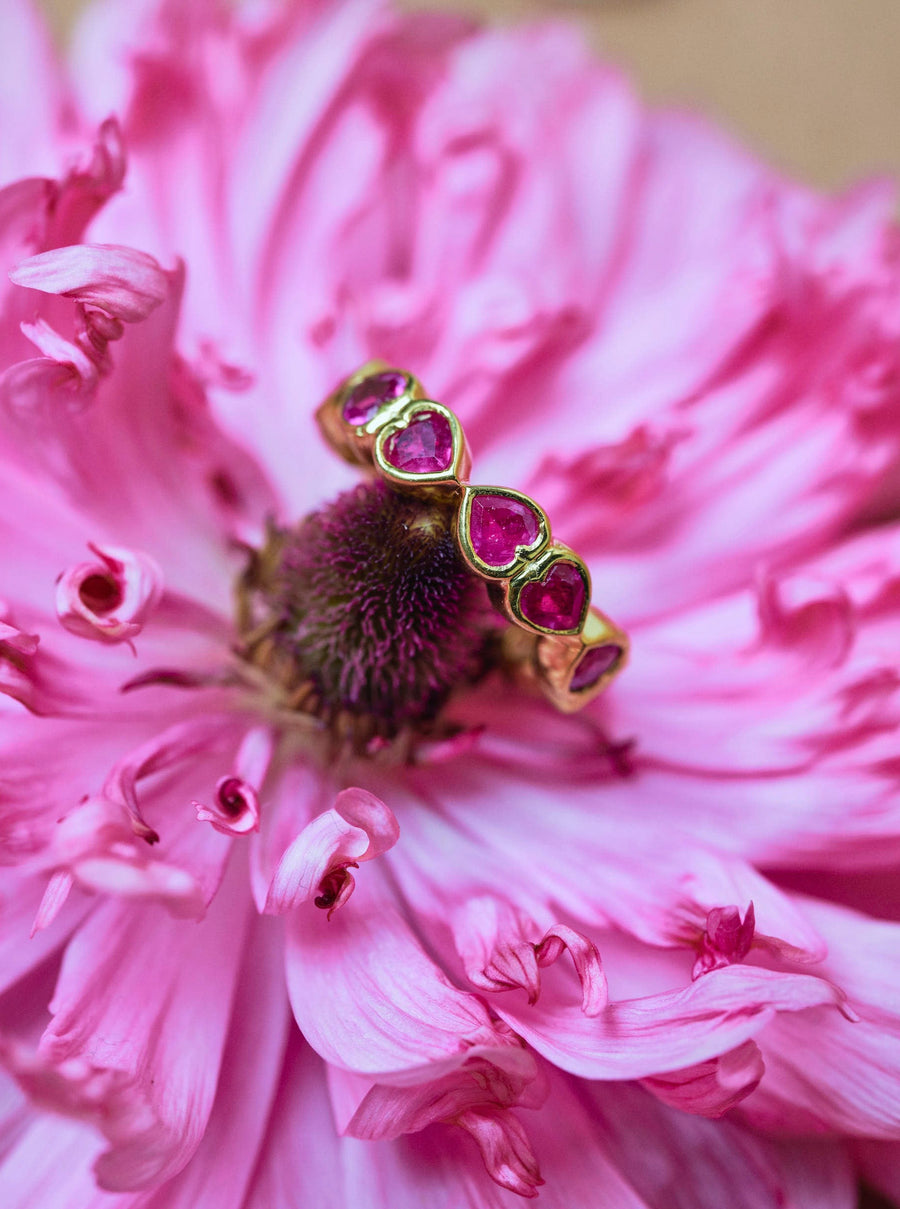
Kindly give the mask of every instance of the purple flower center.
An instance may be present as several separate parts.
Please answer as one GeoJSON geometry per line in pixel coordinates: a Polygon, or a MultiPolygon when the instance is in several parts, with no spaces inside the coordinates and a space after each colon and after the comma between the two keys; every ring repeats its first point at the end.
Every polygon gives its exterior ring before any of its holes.
{"type": "Polygon", "coordinates": [[[323,718],[336,730],[346,730],[357,747],[376,737],[391,739],[405,728],[429,728],[453,688],[474,680],[487,669],[487,653],[496,621],[480,581],[468,571],[455,548],[452,513],[445,507],[396,493],[383,482],[371,482],[345,493],[291,530],[275,530],[241,582],[246,617],[240,620],[244,634],[266,634],[245,655],[275,680],[293,708],[323,718]]]}

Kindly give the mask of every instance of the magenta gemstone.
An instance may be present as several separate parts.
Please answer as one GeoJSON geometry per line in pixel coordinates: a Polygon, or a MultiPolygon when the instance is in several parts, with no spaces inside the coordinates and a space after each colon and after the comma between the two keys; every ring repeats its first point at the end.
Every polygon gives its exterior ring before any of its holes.
{"type": "Polygon", "coordinates": [[[473,496],[470,507],[469,520],[469,540],[476,555],[487,565],[493,567],[504,567],[512,562],[519,546],[528,547],[536,541],[541,531],[541,520],[536,510],[528,503],[504,496],[479,493],[473,496]]]}
{"type": "Polygon", "coordinates": [[[616,644],[609,643],[600,645],[587,650],[582,657],[570,681],[570,690],[576,692],[584,690],[594,686],[599,680],[617,664],[622,655],[622,649],[616,644]]]}
{"type": "Polygon", "coordinates": [[[523,587],[519,596],[519,609],[523,617],[534,624],[552,631],[562,631],[573,630],[579,625],[586,602],[586,586],[581,573],[574,563],[563,560],[553,564],[542,579],[529,582],[523,587]]]}
{"type": "Polygon", "coordinates": [[[343,419],[349,424],[356,427],[366,424],[372,419],[383,404],[404,395],[407,385],[407,379],[404,374],[394,371],[387,371],[367,376],[355,385],[345,399],[342,410],[343,419]]]}
{"type": "Polygon", "coordinates": [[[432,411],[424,411],[416,415],[405,428],[391,435],[385,442],[384,451],[385,460],[395,468],[409,474],[429,474],[447,470],[451,465],[453,457],[453,435],[449,421],[442,414],[432,411]]]}

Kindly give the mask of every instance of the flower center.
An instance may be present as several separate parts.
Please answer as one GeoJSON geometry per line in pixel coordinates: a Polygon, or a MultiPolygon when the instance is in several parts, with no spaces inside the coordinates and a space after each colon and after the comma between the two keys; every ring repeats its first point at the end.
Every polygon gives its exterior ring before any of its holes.
{"type": "Polygon", "coordinates": [[[488,671],[496,643],[496,623],[480,581],[468,571],[457,552],[453,534],[453,512],[448,506],[398,494],[381,481],[359,485],[290,529],[272,528],[264,546],[255,553],[239,584],[239,625],[244,659],[263,671],[280,707],[319,717],[360,751],[374,739],[393,739],[406,729],[428,733],[453,689],[472,682],[488,671]]]}

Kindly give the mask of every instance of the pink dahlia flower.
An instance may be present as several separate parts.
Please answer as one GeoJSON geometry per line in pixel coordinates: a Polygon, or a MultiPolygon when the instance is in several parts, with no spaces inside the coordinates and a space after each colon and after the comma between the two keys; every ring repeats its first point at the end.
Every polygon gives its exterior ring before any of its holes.
{"type": "Polygon", "coordinates": [[[872,185],[833,201],[786,182],[693,118],[644,112],[619,76],[598,66],[565,28],[486,32],[453,17],[399,17],[363,0],[228,5],[225,0],[110,2],[89,12],[64,77],[20,0],[0,6],[5,65],[0,101],[2,575],[0,1053],[4,1067],[0,1205],[54,1209],[268,1209],[510,1206],[540,1191],[543,1205],[611,1209],[851,1209],[859,1177],[888,1195],[900,1192],[900,794],[900,523],[900,266],[890,190],[872,185]],[[631,631],[633,662],[609,691],[577,716],[561,716],[509,674],[495,619],[460,565],[441,517],[362,479],[327,450],[312,420],[319,399],[370,356],[413,370],[465,423],[480,480],[530,492],[592,568],[597,603],[631,631]]]}

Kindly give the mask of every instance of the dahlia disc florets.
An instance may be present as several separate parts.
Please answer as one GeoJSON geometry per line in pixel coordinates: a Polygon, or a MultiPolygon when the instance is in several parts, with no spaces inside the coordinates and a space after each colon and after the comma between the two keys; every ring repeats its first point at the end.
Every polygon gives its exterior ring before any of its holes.
{"type": "Polygon", "coordinates": [[[474,682],[488,667],[498,631],[490,626],[484,591],[459,557],[452,536],[453,515],[451,506],[396,493],[382,482],[360,484],[290,529],[271,527],[265,546],[254,553],[238,587],[243,656],[270,678],[283,706],[322,718],[338,733],[351,735],[358,746],[371,738],[392,739],[405,727],[427,729],[453,690],[474,682]]]}

